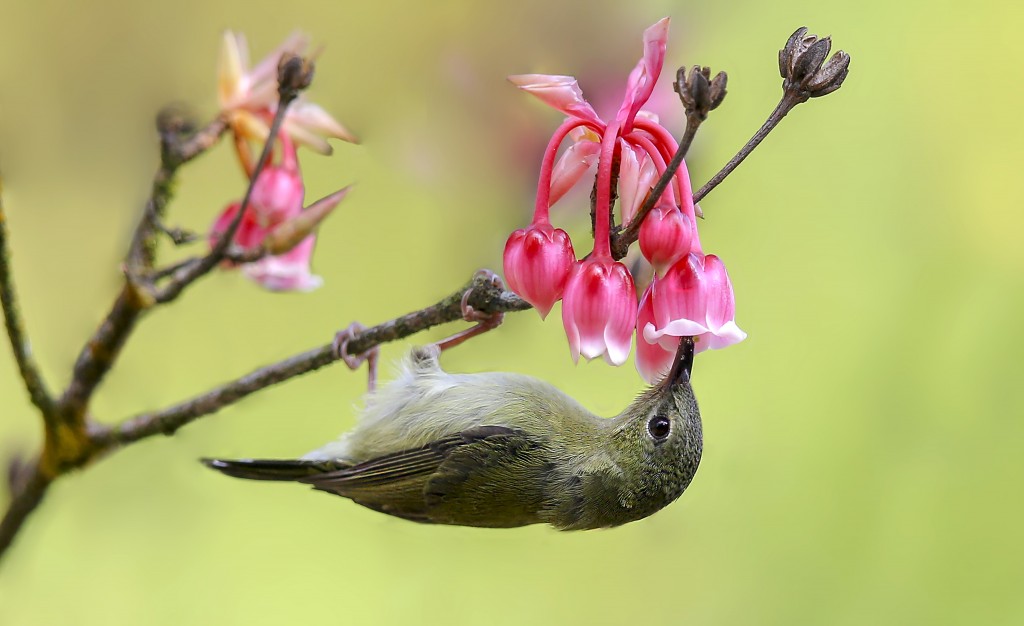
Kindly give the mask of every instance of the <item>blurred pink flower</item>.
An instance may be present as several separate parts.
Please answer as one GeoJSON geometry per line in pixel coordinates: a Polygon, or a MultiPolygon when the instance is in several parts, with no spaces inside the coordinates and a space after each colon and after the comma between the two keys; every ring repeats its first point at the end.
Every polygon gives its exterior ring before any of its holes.
{"type": "MultiPolygon", "coordinates": [[[[269,133],[269,121],[277,110],[277,66],[282,53],[303,55],[308,47],[308,38],[300,33],[294,33],[255,66],[250,68],[249,51],[244,34],[225,31],[218,66],[218,93],[221,112],[226,116],[235,135],[241,139],[265,141],[269,133]]],[[[282,133],[322,154],[330,154],[332,150],[326,139],[331,137],[354,143],[358,140],[321,107],[300,97],[288,108],[282,128],[282,133]]]]}
{"type": "MultiPolygon", "coordinates": [[[[234,235],[233,243],[241,249],[254,249],[262,246],[271,234],[294,223],[304,214],[303,207],[304,188],[294,146],[286,136],[282,135],[282,153],[280,165],[268,164],[255,182],[248,206],[234,235]]],[[[243,274],[267,289],[275,291],[310,291],[322,285],[322,279],[310,273],[310,261],[315,243],[315,234],[310,234],[280,254],[265,254],[261,259],[241,265],[243,274]]],[[[240,209],[240,202],[233,202],[216,218],[209,235],[211,245],[225,233],[240,209]]],[[[300,232],[300,236],[316,226],[344,197],[346,188],[319,201],[307,209],[305,215],[314,210],[319,219],[300,232]]]]}

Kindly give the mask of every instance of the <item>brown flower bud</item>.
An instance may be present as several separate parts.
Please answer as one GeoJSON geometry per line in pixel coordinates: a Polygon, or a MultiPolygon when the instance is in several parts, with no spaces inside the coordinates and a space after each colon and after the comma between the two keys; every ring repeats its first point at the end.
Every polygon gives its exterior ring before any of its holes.
{"type": "Polygon", "coordinates": [[[286,52],[281,55],[278,66],[278,93],[282,99],[294,99],[300,91],[304,90],[311,84],[315,67],[313,62],[296,54],[286,52]]]}
{"type": "Polygon", "coordinates": [[[804,99],[826,95],[838,89],[847,76],[850,59],[849,55],[842,51],[838,51],[826,62],[831,46],[830,36],[820,39],[815,35],[807,33],[807,27],[802,27],[793,33],[783,49],[779,50],[779,63],[780,73],[784,80],[783,86],[786,91],[795,91],[804,99]]]}
{"type": "Polygon", "coordinates": [[[674,86],[674,90],[678,93],[688,115],[696,115],[702,120],[706,119],[708,113],[718,107],[725,98],[727,78],[725,72],[720,72],[711,80],[709,67],[693,66],[688,73],[685,67],[679,68],[674,86]]]}

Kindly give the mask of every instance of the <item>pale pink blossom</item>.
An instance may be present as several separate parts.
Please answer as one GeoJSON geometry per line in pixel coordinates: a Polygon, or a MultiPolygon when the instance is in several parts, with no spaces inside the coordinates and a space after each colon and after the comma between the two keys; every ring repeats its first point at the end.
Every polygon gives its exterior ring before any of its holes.
{"type": "MultiPolygon", "coordinates": [[[[281,163],[266,165],[254,184],[249,203],[234,234],[233,243],[241,249],[259,249],[271,233],[276,233],[276,239],[282,239],[279,229],[290,227],[284,240],[299,241],[295,245],[279,254],[266,254],[257,260],[242,265],[243,275],[272,291],[310,291],[322,285],[322,279],[310,272],[310,262],[315,242],[315,234],[298,239],[305,232],[310,232],[341,200],[347,191],[343,189],[314,203],[304,213],[303,206],[304,188],[293,144],[283,135],[281,163]],[[303,220],[299,217],[317,217],[313,220],[303,220]],[[304,221],[310,223],[295,231],[304,221]]],[[[240,209],[240,202],[233,202],[216,218],[209,235],[211,246],[226,232],[240,209]]]]}
{"type": "MultiPolygon", "coordinates": [[[[218,93],[221,113],[226,116],[234,133],[241,138],[265,141],[269,134],[269,123],[277,108],[277,68],[280,57],[285,53],[304,55],[308,46],[308,38],[300,33],[294,33],[257,64],[250,68],[248,44],[243,34],[225,31],[218,66],[218,93]]],[[[319,106],[300,97],[288,108],[281,131],[295,141],[323,154],[330,154],[332,150],[326,138],[336,138],[353,143],[357,142],[356,137],[319,106]]]]}

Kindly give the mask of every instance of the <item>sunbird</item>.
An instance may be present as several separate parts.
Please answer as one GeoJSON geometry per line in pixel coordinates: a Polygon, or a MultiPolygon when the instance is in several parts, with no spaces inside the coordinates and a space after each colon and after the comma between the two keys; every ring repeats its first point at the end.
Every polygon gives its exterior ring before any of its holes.
{"type": "Polygon", "coordinates": [[[501,528],[547,523],[563,531],[612,527],[647,517],[677,499],[692,481],[702,455],[702,426],[690,379],[694,354],[694,339],[683,338],[669,374],[645,391],[615,418],[597,417],[554,386],[530,376],[508,373],[453,374],[441,370],[438,346],[412,348],[395,380],[369,394],[354,430],[297,460],[238,460],[202,459],[206,465],[230,476],[255,480],[292,481],[312,485],[315,489],[343,496],[375,511],[422,523],[501,528]]]}

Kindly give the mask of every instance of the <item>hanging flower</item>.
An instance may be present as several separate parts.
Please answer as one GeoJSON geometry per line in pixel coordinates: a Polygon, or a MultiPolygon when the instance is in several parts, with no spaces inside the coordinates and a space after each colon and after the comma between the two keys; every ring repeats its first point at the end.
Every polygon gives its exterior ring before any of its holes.
{"type": "Polygon", "coordinates": [[[637,314],[636,297],[632,278],[628,270],[620,263],[607,260],[588,260],[575,264],[563,297],[562,316],[573,360],[578,361],[580,355],[589,360],[601,356],[609,363],[616,366],[623,364],[628,357],[637,314]]]}
{"type": "MultiPolygon", "coordinates": [[[[233,239],[235,245],[243,250],[264,248],[270,240],[274,242],[274,250],[267,250],[259,259],[242,265],[243,274],[267,289],[275,291],[310,291],[322,285],[322,279],[310,272],[310,261],[315,244],[315,236],[312,232],[343,198],[347,187],[303,209],[304,188],[294,146],[283,134],[280,164],[267,164],[255,182],[248,206],[241,218],[233,239]]],[[[241,202],[231,202],[216,219],[209,234],[211,246],[226,232],[241,208],[241,202]]]]}
{"type": "Polygon", "coordinates": [[[695,352],[726,347],[744,340],[746,334],[735,324],[735,305],[733,289],[724,265],[717,256],[691,253],[672,266],[663,278],[655,278],[643,296],[641,310],[637,323],[638,347],[637,369],[651,383],[666,372],[681,337],[695,337],[695,352]]]}

